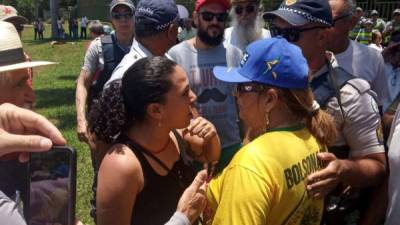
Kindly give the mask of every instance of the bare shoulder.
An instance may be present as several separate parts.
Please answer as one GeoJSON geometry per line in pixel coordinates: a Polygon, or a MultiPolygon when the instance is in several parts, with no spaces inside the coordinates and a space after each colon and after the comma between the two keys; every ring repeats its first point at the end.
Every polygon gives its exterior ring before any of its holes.
{"type": "Polygon", "coordinates": [[[99,172],[103,174],[106,173],[111,175],[116,178],[120,178],[124,179],[127,178],[132,179],[139,181],[143,177],[142,173],[142,169],[139,161],[131,149],[125,145],[121,144],[117,144],[112,146],[104,157],[99,168],[99,172]]]}

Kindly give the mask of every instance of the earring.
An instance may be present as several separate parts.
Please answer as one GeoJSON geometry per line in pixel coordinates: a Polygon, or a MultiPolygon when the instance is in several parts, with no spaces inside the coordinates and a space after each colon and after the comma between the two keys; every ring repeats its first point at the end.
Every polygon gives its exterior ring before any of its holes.
{"type": "Polygon", "coordinates": [[[269,120],[269,112],[266,112],[265,117],[264,115],[265,129],[267,132],[269,125],[270,121],[269,120]]]}

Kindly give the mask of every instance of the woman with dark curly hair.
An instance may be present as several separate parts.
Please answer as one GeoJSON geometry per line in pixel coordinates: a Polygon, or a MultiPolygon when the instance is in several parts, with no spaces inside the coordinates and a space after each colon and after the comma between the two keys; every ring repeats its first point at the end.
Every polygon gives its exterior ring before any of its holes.
{"type": "Polygon", "coordinates": [[[152,57],[139,60],[125,73],[121,82],[115,82],[104,92],[102,97],[94,106],[90,114],[91,129],[98,138],[113,145],[104,156],[99,169],[97,192],[97,224],[112,224],[125,225],[130,224],[151,225],[164,224],[175,211],[180,196],[193,179],[194,175],[187,159],[195,159],[205,163],[218,160],[220,153],[220,143],[214,126],[208,121],[196,115],[194,105],[197,96],[190,89],[187,76],[183,69],[172,61],[164,57],[152,57]]]}

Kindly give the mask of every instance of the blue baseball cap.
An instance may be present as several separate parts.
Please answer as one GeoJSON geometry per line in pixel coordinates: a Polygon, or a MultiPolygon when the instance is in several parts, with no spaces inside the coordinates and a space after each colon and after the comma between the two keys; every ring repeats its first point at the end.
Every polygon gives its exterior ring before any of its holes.
{"type": "Polygon", "coordinates": [[[284,0],[280,6],[277,10],[264,13],[263,18],[267,20],[275,17],[279,17],[286,21],[290,24],[294,26],[302,26],[313,22],[318,23],[331,27],[334,23],[332,17],[331,8],[329,4],[328,0],[284,0]]]}
{"type": "Polygon", "coordinates": [[[235,83],[255,82],[276,87],[292,89],[306,89],[309,85],[308,71],[309,71],[307,62],[302,53],[300,48],[290,43],[285,39],[279,36],[277,37],[260,40],[252,43],[248,46],[239,67],[235,68],[231,68],[218,66],[214,67],[213,71],[216,78],[223,81],[235,83]]]}
{"type": "Polygon", "coordinates": [[[170,25],[170,24],[179,19],[179,15],[177,6],[174,0],[141,0],[138,4],[135,13],[135,17],[136,21],[144,21],[149,22],[146,24],[152,24],[156,30],[160,31],[164,29],[170,25]]]}

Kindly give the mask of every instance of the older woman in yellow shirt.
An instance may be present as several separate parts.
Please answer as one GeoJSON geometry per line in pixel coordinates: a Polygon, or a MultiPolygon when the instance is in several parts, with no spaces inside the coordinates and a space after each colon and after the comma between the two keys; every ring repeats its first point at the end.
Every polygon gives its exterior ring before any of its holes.
{"type": "Polygon", "coordinates": [[[240,111],[240,117],[251,130],[250,137],[251,142],[243,147],[219,176],[210,182],[207,195],[212,213],[211,224],[248,225],[301,224],[305,221],[309,224],[319,225],[323,209],[323,200],[311,198],[307,195],[305,179],[309,174],[321,168],[316,156],[320,151],[325,151],[326,145],[335,140],[336,132],[332,119],[319,108],[308,85],[308,66],[299,48],[289,43],[283,38],[279,37],[257,41],[249,45],[239,68],[234,69],[221,67],[214,67],[214,73],[218,79],[228,82],[237,83],[236,93],[237,101],[240,111]]]}

